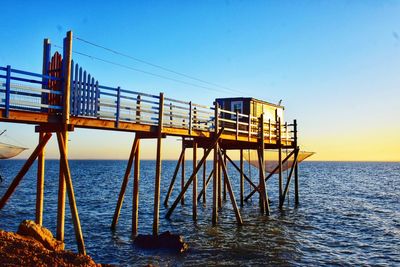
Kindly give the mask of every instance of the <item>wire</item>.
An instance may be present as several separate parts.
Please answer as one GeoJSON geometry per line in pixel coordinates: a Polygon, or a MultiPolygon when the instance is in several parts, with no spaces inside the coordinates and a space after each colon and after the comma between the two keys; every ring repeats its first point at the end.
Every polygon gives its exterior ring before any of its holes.
{"type": "Polygon", "coordinates": [[[73,38],[77,40],[93,46],[99,48],[103,49],[110,52],[130,59],[144,64],[170,72],[193,80],[217,87],[228,90],[232,92],[241,93],[241,94],[245,94],[247,93],[237,90],[224,86],[215,83],[209,82],[199,78],[173,70],[169,68],[161,66],[157,64],[152,63],[129,55],[101,45],[92,42],[79,37],[75,37],[73,38]]]}
{"type": "MultiPolygon", "coordinates": [[[[226,93],[226,90],[223,90],[204,86],[195,84],[177,79],[161,75],[143,70],[129,66],[115,62],[104,59],[90,55],[77,51],[73,51],[73,53],[87,57],[93,60],[97,60],[105,63],[113,65],[130,70],[142,73],[149,75],[167,80],[173,81],[175,82],[184,84],[205,89],[212,91],[217,91],[226,93]]],[[[62,49],[62,47],[58,45],[53,45],[56,47],[62,49]]]]}

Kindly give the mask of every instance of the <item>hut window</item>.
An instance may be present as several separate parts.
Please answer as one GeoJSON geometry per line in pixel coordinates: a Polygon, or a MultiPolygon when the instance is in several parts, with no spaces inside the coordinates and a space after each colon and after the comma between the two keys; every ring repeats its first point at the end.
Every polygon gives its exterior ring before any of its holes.
{"type": "MultiPolygon", "coordinates": [[[[232,101],[231,104],[231,111],[236,113],[237,112],[241,113],[242,115],[243,113],[243,101],[232,101]]],[[[236,115],[232,114],[231,115],[231,119],[236,119],[236,115]]]]}

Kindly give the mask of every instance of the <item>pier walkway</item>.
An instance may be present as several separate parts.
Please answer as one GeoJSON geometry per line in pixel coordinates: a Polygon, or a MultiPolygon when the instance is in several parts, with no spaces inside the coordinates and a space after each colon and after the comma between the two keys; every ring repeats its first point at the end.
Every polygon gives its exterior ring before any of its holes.
{"type": "Polygon", "coordinates": [[[9,65],[0,67],[0,122],[4,122],[36,125],[35,130],[39,135],[39,142],[17,175],[0,201],[0,210],[4,206],[36,159],[38,164],[36,210],[36,223],[42,224],[43,214],[45,147],[52,135],[56,133],[60,155],[60,175],[58,189],[57,240],[64,241],[64,231],[66,193],[68,197],[79,253],[86,253],[72,182],[68,159],[68,133],[76,128],[84,128],[106,130],[136,132],[111,226],[115,230],[130,175],[133,168],[133,193],[132,234],[136,236],[138,229],[140,146],[140,139],[153,138],[157,140],[156,163],[154,186],[154,206],[153,235],[158,236],[159,218],[161,167],[162,161],[162,139],[168,136],[178,136],[182,138],[182,149],[164,203],[169,209],[166,217],[170,218],[179,203],[184,204],[184,196],[192,186],[193,221],[197,219],[197,202],[201,200],[205,201],[207,186],[212,178],[212,223],[216,225],[219,211],[228,194],[238,225],[243,224],[227,169],[227,159],[236,168],[240,178],[240,205],[254,194],[258,192],[260,211],[268,216],[270,211],[266,182],[274,174],[278,174],[279,192],[279,207],[282,208],[293,175],[294,187],[295,203],[298,204],[298,177],[297,158],[300,150],[297,144],[297,124],[282,122],[278,115],[273,119],[266,119],[262,113],[259,117],[221,108],[217,101],[210,105],[197,104],[191,101],[170,98],[162,93],[155,95],[116,86],[104,85],[86,70],[72,59],[72,32],[68,32],[64,39],[62,56],[58,51],[51,55],[51,45],[48,39],[44,39],[43,52],[42,74],[16,68],[9,65]],[[259,174],[255,182],[244,173],[243,157],[244,150],[257,150],[259,174]],[[276,169],[266,177],[264,153],[264,149],[276,149],[279,157],[276,169]],[[185,153],[189,148],[193,153],[193,172],[189,178],[185,179],[185,153]],[[169,198],[176,182],[179,171],[181,169],[181,178],[179,195],[169,208],[169,198]],[[291,156],[292,164],[284,186],[282,166],[291,156]],[[240,164],[235,163],[228,155],[228,150],[240,150],[240,164]],[[204,164],[212,152],[213,158],[213,166],[208,175],[204,164]],[[254,191],[245,198],[244,193],[244,183],[248,183],[254,191]],[[197,187],[199,173],[203,167],[201,193],[197,187]],[[283,148],[291,151],[285,158],[281,157],[283,148]],[[202,158],[197,158],[197,151],[201,147],[203,151],[202,158]]]}

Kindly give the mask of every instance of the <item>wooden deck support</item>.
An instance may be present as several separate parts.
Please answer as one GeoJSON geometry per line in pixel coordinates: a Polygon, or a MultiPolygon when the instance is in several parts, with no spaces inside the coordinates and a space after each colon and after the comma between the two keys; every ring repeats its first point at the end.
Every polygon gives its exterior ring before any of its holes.
{"type": "Polygon", "coordinates": [[[137,144],[134,163],[134,172],[133,189],[132,210],[132,236],[136,236],[138,232],[138,217],[139,197],[139,189],[140,169],[140,139],[139,139],[137,144]]]}
{"type": "MultiPolygon", "coordinates": [[[[64,39],[63,44],[63,57],[62,64],[63,74],[62,72],[63,82],[62,86],[63,94],[63,105],[62,122],[65,127],[69,124],[70,118],[70,105],[71,83],[71,71],[72,49],[72,42],[73,38],[71,30],[69,31],[64,39]]],[[[57,221],[56,238],[60,241],[64,242],[65,209],[66,187],[65,180],[66,178],[62,170],[62,163],[60,160],[59,186],[58,191],[58,198],[57,221]]],[[[63,144],[63,149],[68,156],[68,134],[67,130],[62,132],[63,144]]]]}
{"type": "Polygon", "coordinates": [[[125,194],[126,189],[128,184],[129,178],[132,168],[133,162],[136,157],[138,148],[139,147],[140,139],[136,136],[133,143],[128,161],[127,168],[126,168],[118,199],[116,207],[114,213],[113,220],[111,225],[111,229],[115,230],[118,220],[123,202],[125,194]]]}
{"type": "Polygon", "coordinates": [[[161,175],[162,161],[161,157],[162,149],[162,135],[163,125],[164,103],[164,94],[160,93],[159,99],[159,103],[158,130],[157,144],[156,161],[155,187],[154,196],[154,200],[153,223],[153,236],[158,236],[159,224],[159,217],[160,195],[161,175]]]}
{"type": "Polygon", "coordinates": [[[284,202],[284,201],[288,192],[291,179],[292,175],[294,170],[297,165],[298,156],[299,152],[298,148],[296,148],[295,151],[294,157],[293,164],[290,171],[288,176],[287,178],[287,182],[284,190],[283,193],[282,199],[280,201],[279,206],[282,210],[284,202]]]}
{"type": "Polygon", "coordinates": [[[168,206],[168,201],[173,189],[175,181],[181,165],[184,158],[185,151],[185,147],[184,149],[183,147],[180,155],[176,166],[174,172],[173,176],[171,180],[164,203],[165,206],[168,206]]]}
{"type": "Polygon", "coordinates": [[[57,136],[60,155],[60,159],[62,166],[62,170],[64,174],[67,192],[68,194],[69,202],[75,234],[78,246],[78,250],[80,254],[86,255],[86,252],[82,233],[76,202],[72,182],[68,160],[65,148],[65,141],[62,133],[57,132],[57,136]]]}
{"type": "MultiPolygon", "coordinates": [[[[183,136],[182,141],[182,146],[183,154],[182,161],[181,166],[182,164],[181,173],[181,191],[183,191],[185,183],[185,146],[184,141],[185,143],[185,139],[183,136]]],[[[181,199],[181,205],[184,205],[185,203],[185,196],[183,195],[181,199]]]]}
{"type": "Polygon", "coordinates": [[[35,149],[25,163],[14,179],[13,181],[0,201],[0,210],[4,207],[6,203],[13,193],[18,185],[30,168],[36,159],[47,143],[51,137],[53,135],[50,133],[46,133],[35,149]]]}
{"type": "MultiPolygon", "coordinates": [[[[206,182],[206,176],[207,158],[206,161],[204,165],[203,166],[203,187],[202,191],[203,199],[203,204],[206,204],[206,190],[208,182],[207,180],[206,182]]],[[[203,150],[203,156],[205,155],[206,151],[205,147],[203,150]]],[[[200,197],[200,194],[199,195],[200,197]]]]}
{"type": "Polygon", "coordinates": [[[255,192],[258,191],[259,191],[258,186],[255,185],[247,175],[243,172],[241,172],[240,167],[238,167],[236,163],[225,153],[226,156],[228,160],[237,171],[242,174],[244,179],[248,182],[250,187],[254,188],[255,192]]]}
{"type": "Polygon", "coordinates": [[[197,165],[193,172],[191,176],[186,183],[183,190],[180,193],[168,211],[166,215],[167,220],[169,218],[184,194],[187,190],[190,185],[193,181],[194,177],[198,172],[204,163],[209,154],[216,146],[222,133],[223,133],[223,129],[221,129],[219,133],[215,136],[211,146],[207,150],[205,154],[197,165]]]}
{"type": "MultiPolygon", "coordinates": [[[[206,194],[206,189],[210,181],[212,176],[213,178],[214,170],[212,170],[209,175],[205,182],[204,181],[204,186],[202,187],[204,187],[200,192],[197,198],[199,202],[202,197],[205,198],[206,194]]],[[[202,166],[204,167],[206,163],[202,166]]]]}
{"type": "Polygon", "coordinates": [[[239,210],[237,206],[236,200],[230,183],[228,174],[226,166],[224,160],[225,158],[222,157],[222,153],[220,149],[218,151],[220,157],[220,161],[224,175],[224,178],[227,189],[230,197],[231,203],[235,213],[236,220],[238,225],[243,225],[243,223],[239,210]]]}
{"type": "MultiPolygon", "coordinates": [[[[192,189],[193,189],[192,206],[192,217],[195,222],[197,219],[197,175],[198,174],[194,175],[192,189]]],[[[193,170],[196,168],[197,164],[197,143],[194,139],[193,141],[193,170]]],[[[204,155],[203,156],[204,158],[204,155]]]]}
{"type": "Polygon", "coordinates": [[[259,200],[260,210],[262,214],[266,211],[265,203],[265,193],[266,191],[264,177],[265,177],[264,166],[265,162],[264,157],[264,142],[265,138],[264,117],[264,113],[262,113],[260,117],[260,130],[261,128],[260,137],[260,141],[259,145],[258,152],[259,172],[259,179],[260,191],[259,200]]]}
{"type": "Polygon", "coordinates": [[[218,151],[219,147],[217,142],[214,148],[213,165],[213,182],[212,209],[212,225],[216,225],[218,220],[218,209],[219,205],[218,200],[218,151]]]}
{"type": "Polygon", "coordinates": [[[239,169],[240,175],[240,205],[243,206],[244,204],[244,162],[243,157],[244,157],[243,153],[243,149],[240,149],[240,171],[239,169]]]}
{"type": "Polygon", "coordinates": [[[265,173],[263,157],[264,150],[265,149],[262,148],[258,149],[258,157],[260,169],[261,178],[260,181],[260,189],[261,203],[260,205],[262,213],[266,212],[266,215],[270,215],[269,200],[266,186],[265,179],[265,173]]]}
{"type": "MultiPolygon", "coordinates": [[[[43,147],[38,156],[37,176],[37,180],[36,201],[36,205],[35,222],[40,225],[42,225],[43,221],[43,213],[44,191],[44,182],[45,160],[45,147],[43,147]]],[[[45,133],[41,132],[39,134],[39,143],[42,143],[41,142],[45,136],[45,133]]]]}
{"type": "Polygon", "coordinates": [[[279,130],[277,131],[278,139],[278,163],[279,169],[278,167],[279,173],[278,172],[279,176],[278,182],[279,184],[279,203],[283,202],[282,201],[283,193],[283,186],[282,167],[282,130],[281,128],[282,126],[280,117],[278,117],[277,122],[277,126],[279,130]]]}
{"type": "MultiPolygon", "coordinates": [[[[294,179],[295,177],[294,185],[295,183],[294,187],[295,201],[295,205],[298,205],[299,203],[299,190],[298,173],[298,164],[296,164],[294,172],[294,179]]],[[[297,120],[294,120],[293,127],[294,127],[293,132],[294,142],[294,146],[297,147],[298,145],[297,127],[297,120]]]]}
{"type": "MultiPolygon", "coordinates": [[[[227,188],[225,176],[225,172],[221,173],[224,175],[223,182],[223,200],[225,201],[227,200],[227,196],[226,192],[227,188]]],[[[223,164],[224,163],[226,168],[227,168],[226,159],[226,152],[225,155],[221,160],[223,160],[223,164]]],[[[222,155],[221,153],[220,155],[222,155]]]]}

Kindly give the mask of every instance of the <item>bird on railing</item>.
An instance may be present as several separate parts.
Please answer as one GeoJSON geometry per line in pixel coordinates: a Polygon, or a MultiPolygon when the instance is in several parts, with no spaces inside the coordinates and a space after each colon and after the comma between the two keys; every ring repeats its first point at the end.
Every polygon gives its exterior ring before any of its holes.
{"type": "Polygon", "coordinates": [[[283,99],[279,100],[278,105],[280,106],[281,105],[283,100],[281,100],[283,99]]]}

